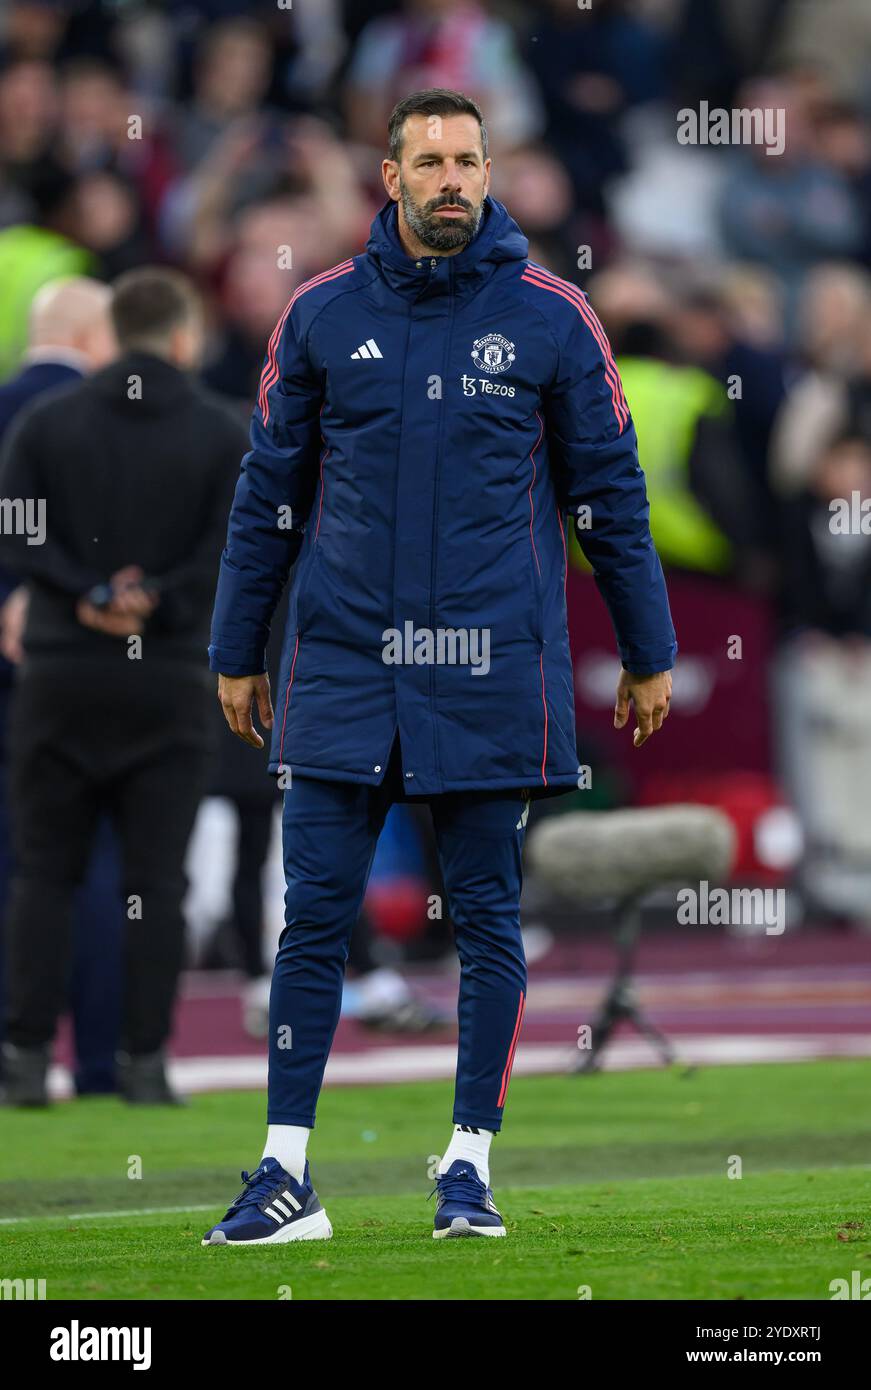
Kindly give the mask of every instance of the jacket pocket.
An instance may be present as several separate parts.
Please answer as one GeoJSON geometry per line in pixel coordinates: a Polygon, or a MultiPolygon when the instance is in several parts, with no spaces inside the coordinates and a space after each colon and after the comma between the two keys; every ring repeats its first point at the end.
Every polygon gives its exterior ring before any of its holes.
{"type": "Polygon", "coordinates": [[[530,548],[529,559],[529,566],[531,599],[530,620],[534,637],[541,644],[543,640],[544,623],[543,618],[543,582],[537,566],[535,556],[530,548]]]}
{"type": "Polygon", "coordinates": [[[299,578],[295,594],[296,630],[301,636],[309,626],[311,618],[311,605],[309,601],[319,548],[314,544],[306,557],[304,569],[299,578]]]}

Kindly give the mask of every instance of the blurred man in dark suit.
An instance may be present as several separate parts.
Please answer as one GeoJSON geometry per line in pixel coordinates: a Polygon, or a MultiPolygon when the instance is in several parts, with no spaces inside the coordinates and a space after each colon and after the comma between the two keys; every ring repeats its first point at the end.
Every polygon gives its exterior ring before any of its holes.
{"type": "Polygon", "coordinates": [[[71,277],[48,283],[37,292],[30,310],[29,345],[20,371],[0,387],[0,435],[4,431],[19,409],[34,397],[51,387],[67,383],[104,366],[113,358],[117,350],[109,312],[111,292],[108,286],[85,277],[71,277]]]}
{"type": "MultiPolygon", "coordinates": [[[[29,344],[21,371],[0,387],[0,442],[19,412],[36,397],[55,387],[69,384],[106,365],[117,351],[109,310],[111,293],[108,286],[84,277],[71,277],[64,280],[50,282],[37,293],[31,306],[29,344]]],[[[0,656],[0,722],[5,728],[6,694],[11,683],[12,662],[18,654],[25,596],[23,589],[19,594],[16,575],[0,568],[0,605],[4,606],[12,593],[17,595],[7,615],[0,615],[5,649],[0,656]]]]}
{"type": "MultiPolygon", "coordinates": [[[[110,316],[110,287],[89,278],[75,276],[47,283],[37,292],[30,308],[28,346],[20,372],[0,386],[0,442],[18,413],[38,396],[58,386],[69,384],[106,365],[118,351],[110,316]]],[[[22,658],[21,639],[27,608],[27,590],[14,572],[0,567],[0,1040],[4,1034],[5,1008],[3,926],[12,866],[11,839],[7,793],[8,763],[6,748],[7,725],[15,668],[22,658]]],[[[89,930],[78,932],[81,960],[88,982],[106,992],[107,968],[116,979],[117,965],[107,947],[117,934],[117,921],[110,921],[120,897],[109,891],[116,859],[108,830],[103,827],[78,907],[79,922],[89,930]]],[[[88,991],[73,990],[77,1058],[76,1083],[78,1090],[101,1090],[114,1083],[114,1066],[107,1068],[105,1054],[115,1052],[106,1045],[114,1021],[108,999],[99,1011],[83,1007],[88,991]]]]}
{"type": "Polygon", "coordinates": [[[113,290],[112,317],[122,356],[88,380],[54,392],[22,413],[7,437],[0,462],[1,558],[29,580],[30,604],[10,725],[11,779],[16,864],[8,921],[8,1040],[5,1047],[7,1102],[43,1105],[51,1041],[70,985],[70,903],[88,860],[99,816],[109,813],[120,841],[127,918],[125,993],[118,1081],[130,1102],[171,1103],[164,1058],[183,947],[184,855],[208,769],[211,687],[203,662],[214,582],[240,457],[247,443],[246,431],[224,405],[197,388],[188,373],[200,361],[203,339],[202,308],[188,281],[172,271],[145,269],[122,276],[113,290]]]}

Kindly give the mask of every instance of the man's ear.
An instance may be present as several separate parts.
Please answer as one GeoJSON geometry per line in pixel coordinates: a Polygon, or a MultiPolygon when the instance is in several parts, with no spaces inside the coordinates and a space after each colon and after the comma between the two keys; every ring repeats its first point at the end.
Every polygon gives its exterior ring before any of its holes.
{"type": "Polygon", "coordinates": [[[385,158],[382,162],[382,178],[388,195],[394,202],[398,202],[400,198],[400,166],[396,161],[385,158]]]}

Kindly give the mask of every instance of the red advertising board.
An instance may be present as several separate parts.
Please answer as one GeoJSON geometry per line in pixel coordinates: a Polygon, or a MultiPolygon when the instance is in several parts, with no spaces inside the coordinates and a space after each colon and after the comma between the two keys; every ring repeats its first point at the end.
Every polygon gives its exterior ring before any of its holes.
{"type": "Polygon", "coordinates": [[[769,662],[773,646],[773,624],[770,604],[721,582],[681,574],[668,576],[669,595],[679,646],[670,716],[663,734],[650,739],[639,751],[633,748],[631,730],[615,731],[612,724],[615,689],[620,666],[609,616],[592,577],[570,566],[567,591],[569,627],[573,657],[576,715],[581,744],[590,743],[625,775],[637,796],[649,778],[660,781],[664,773],[732,773],[739,770],[770,772],[769,662]]]}

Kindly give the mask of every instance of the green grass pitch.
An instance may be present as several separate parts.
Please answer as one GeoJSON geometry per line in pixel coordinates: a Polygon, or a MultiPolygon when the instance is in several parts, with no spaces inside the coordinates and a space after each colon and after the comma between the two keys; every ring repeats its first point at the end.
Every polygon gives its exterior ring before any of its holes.
{"type": "Polygon", "coordinates": [[[110,1097],[60,1105],[45,1113],[0,1111],[0,1278],[45,1278],[48,1299],[461,1299],[576,1300],[588,1290],[592,1299],[829,1299],[832,1279],[871,1274],[871,1061],[840,1061],[713,1068],[688,1076],[660,1071],[513,1080],[504,1130],[491,1149],[492,1182],[509,1233],[506,1240],[432,1241],[429,1171],[449,1132],[451,1086],[446,1082],[327,1090],[309,1151],[315,1182],[335,1228],[334,1240],[238,1250],[200,1247],[201,1235],[237,1193],[239,1168],[257,1166],[263,1129],[264,1098],[250,1092],[197,1096],[184,1111],[127,1108],[110,1097]]]}

